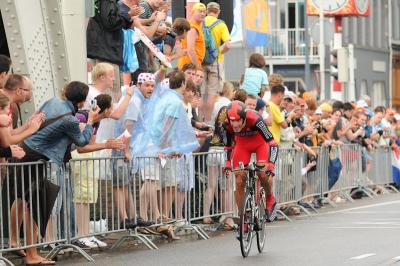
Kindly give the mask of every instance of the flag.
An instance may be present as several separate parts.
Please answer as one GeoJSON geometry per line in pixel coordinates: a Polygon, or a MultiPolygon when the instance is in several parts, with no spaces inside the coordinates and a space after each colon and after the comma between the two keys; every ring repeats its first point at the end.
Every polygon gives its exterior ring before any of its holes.
{"type": "Polygon", "coordinates": [[[398,147],[395,149],[393,149],[392,154],[392,168],[393,182],[398,186],[400,186],[400,150],[398,147]]]}
{"type": "Polygon", "coordinates": [[[242,18],[244,19],[244,34],[247,46],[249,47],[266,46],[268,43],[268,36],[269,28],[268,17],[268,13],[269,9],[267,0],[245,0],[243,3],[243,14],[242,18]]]}

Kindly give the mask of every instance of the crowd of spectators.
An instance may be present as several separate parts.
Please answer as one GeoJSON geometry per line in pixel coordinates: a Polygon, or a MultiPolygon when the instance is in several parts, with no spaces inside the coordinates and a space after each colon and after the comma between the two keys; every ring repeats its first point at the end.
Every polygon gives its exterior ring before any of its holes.
{"type": "MultiPolygon", "coordinates": [[[[113,199],[122,227],[129,229],[182,218],[185,192],[193,186],[194,173],[178,173],[179,166],[187,162],[187,158],[181,155],[196,151],[224,151],[222,125],[226,119],[226,107],[234,100],[241,101],[261,116],[281,148],[294,148],[305,150],[312,159],[305,171],[311,170],[318,155],[311,148],[320,146],[331,147],[348,143],[356,143],[362,146],[363,166],[367,172],[371,165],[371,153],[377,146],[395,146],[399,132],[400,115],[392,109],[381,106],[373,108],[369,97],[365,95],[357,102],[344,102],[332,100],[320,100],[310,91],[295,93],[284,85],[284,78],[278,74],[267,75],[264,69],[266,63],[263,55],[255,53],[250,56],[248,67],[241,79],[239,87],[235,88],[224,76],[224,56],[231,48],[229,32],[225,22],[217,18],[221,11],[218,3],[195,4],[191,11],[191,19],[178,18],[173,21],[167,21],[167,14],[171,6],[170,0],[97,0],[95,17],[90,18],[87,28],[87,54],[90,61],[91,85],[75,81],[66,84],[60,96],[49,99],[25,123],[21,123],[20,105],[32,98],[32,83],[28,77],[9,73],[12,65],[8,57],[0,55],[0,152],[3,162],[22,162],[51,161],[61,167],[71,159],[90,158],[96,156],[100,150],[113,150],[108,156],[125,158],[125,162],[112,164],[113,182],[113,199]],[[160,168],[160,160],[137,166],[142,181],[140,191],[141,205],[139,214],[134,206],[134,199],[128,187],[136,176],[131,172],[132,158],[139,156],[168,156],[172,159],[160,168]],[[164,174],[155,170],[142,171],[146,169],[165,169],[164,174]],[[177,64],[176,69],[169,69],[169,63],[177,64]],[[159,186],[161,176],[163,185],[159,186]],[[160,194],[163,199],[160,205],[160,194]]],[[[37,243],[39,226],[43,238],[56,197],[26,205],[32,196],[46,194],[48,186],[44,173],[28,165],[19,171],[34,173],[31,180],[10,181],[16,192],[15,200],[10,207],[11,234],[10,247],[18,247],[22,220],[26,221],[29,245],[37,243]],[[35,209],[46,208],[40,218],[30,215],[30,209],[35,209]],[[33,181],[31,188],[23,190],[23,185],[33,181]]],[[[89,170],[86,175],[75,178],[74,198],[77,230],[79,245],[85,247],[107,246],[96,237],[88,237],[89,205],[97,202],[96,183],[89,170]]],[[[210,156],[207,160],[209,172],[207,188],[204,194],[203,214],[207,216],[217,191],[218,173],[225,165],[224,159],[210,156]]],[[[19,256],[26,256],[26,264],[42,263],[47,266],[56,262],[40,257],[35,246],[18,252],[19,256]]],[[[226,184],[223,190],[224,211],[233,211],[233,184],[226,184]]],[[[322,204],[316,197],[298,203],[305,207],[317,207],[322,204]]],[[[158,230],[172,239],[177,239],[169,225],[158,230]]],[[[227,229],[234,229],[233,217],[225,217],[223,221],[227,229]]],[[[341,202],[340,196],[332,195],[332,201],[341,202]]],[[[212,219],[204,218],[203,223],[212,223],[212,219]]]]}

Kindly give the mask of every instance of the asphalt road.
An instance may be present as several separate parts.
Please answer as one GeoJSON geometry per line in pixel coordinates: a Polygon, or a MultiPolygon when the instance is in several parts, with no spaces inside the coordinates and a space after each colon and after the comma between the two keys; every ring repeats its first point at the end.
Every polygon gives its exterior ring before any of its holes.
{"type": "MultiPolygon", "coordinates": [[[[144,249],[125,249],[120,252],[103,252],[93,256],[96,261],[96,265],[114,266],[119,265],[273,265],[294,265],[298,266],[329,265],[400,265],[400,194],[382,195],[374,199],[364,199],[351,203],[343,203],[336,209],[329,207],[322,209],[319,214],[312,217],[297,217],[293,223],[282,221],[271,224],[268,228],[268,238],[264,253],[258,254],[255,240],[253,244],[252,250],[248,258],[243,259],[240,253],[239,243],[235,238],[235,233],[217,233],[209,240],[198,240],[194,237],[190,240],[183,240],[168,244],[159,245],[160,250],[152,251],[144,249]]],[[[74,259],[62,260],[58,265],[91,265],[82,259],[74,259]]]]}

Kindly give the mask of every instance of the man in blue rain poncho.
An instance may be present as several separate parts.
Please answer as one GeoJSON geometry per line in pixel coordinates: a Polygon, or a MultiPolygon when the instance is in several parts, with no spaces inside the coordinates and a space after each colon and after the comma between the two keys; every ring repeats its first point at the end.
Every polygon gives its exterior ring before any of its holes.
{"type": "MultiPolygon", "coordinates": [[[[141,132],[147,131],[147,124],[144,117],[147,112],[149,102],[154,90],[156,84],[160,84],[155,82],[165,75],[165,70],[161,70],[155,74],[149,73],[141,73],[137,79],[137,87],[130,101],[127,109],[121,118],[117,123],[115,127],[115,138],[123,137],[126,141],[126,147],[124,152],[113,152],[113,156],[125,156],[127,160],[131,160],[132,148],[132,143],[140,142],[141,132]]],[[[113,164],[113,180],[115,201],[126,202],[130,204],[117,204],[119,211],[121,223],[125,223],[125,228],[134,228],[136,225],[141,226],[149,225],[147,214],[147,206],[141,206],[140,218],[135,221],[131,219],[135,216],[135,209],[133,198],[129,191],[128,187],[134,179],[129,169],[128,162],[116,161],[113,164]]],[[[141,188],[141,204],[149,203],[150,197],[156,200],[156,189],[154,195],[150,195],[152,183],[145,183],[141,188]]],[[[157,204],[152,204],[152,211],[155,217],[159,217],[159,213],[157,204]]],[[[142,155],[140,152],[136,156],[142,155]]],[[[124,90],[121,92],[124,94],[124,90]]]]}
{"type": "MultiPolygon", "coordinates": [[[[195,132],[188,118],[182,101],[185,88],[185,76],[183,72],[179,71],[174,71],[168,75],[169,80],[161,83],[159,88],[157,88],[149,102],[147,111],[144,118],[147,126],[143,132],[136,132],[136,140],[131,142],[131,151],[134,157],[139,154],[143,156],[174,157],[180,157],[172,159],[170,158],[166,160],[163,158],[155,163],[146,163],[138,161],[144,179],[154,179],[162,188],[162,206],[164,215],[168,216],[167,208],[175,198],[179,199],[174,210],[181,210],[180,206],[183,205],[184,191],[190,188],[193,182],[193,173],[191,160],[191,156],[186,156],[199,147],[195,132]],[[176,186],[179,192],[176,198],[174,194],[176,186]],[[161,181],[157,180],[161,177],[161,181]]],[[[181,218],[181,211],[177,211],[176,218],[181,218]]]]}

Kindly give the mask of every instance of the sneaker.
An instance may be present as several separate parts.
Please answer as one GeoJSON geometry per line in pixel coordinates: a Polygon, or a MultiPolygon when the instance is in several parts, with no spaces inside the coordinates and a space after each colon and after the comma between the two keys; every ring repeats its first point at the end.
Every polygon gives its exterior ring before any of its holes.
{"type": "Polygon", "coordinates": [[[121,222],[120,227],[120,228],[125,229],[123,228],[128,229],[135,229],[137,227],[135,223],[128,219],[124,219],[126,220],[123,222],[121,222]]]}
{"type": "Polygon", "coordinates": [[[80,247],[85,248],[85,247],[88,248],[98,248],[98,247],[97,243],[93,242],[90,238],[81,238],[77,240],[77,244],[78,243],[80,247]]]}
{"type": "Polygon", "coordinates": [[[278,206],[277,202],[275,201],[275,197],[272,195],[266,197],[266,210],[265,218],[267,222],[273,222],[276,218],[277,214],[278,206]]]}
{"type": "MultiPolygon", "coordinates": [[[[147,227],[153,225],[154,223],[150,221],[146,221],[140,217],[137,217],[136,222],[135,226],[136,225],[138,227],[147,227]]],[[[134,224],[134,219],[133,220],[132,218],[131,223],[134,224]]]]}
{"type": "Polygon", "coordinates": [[[323,205],[321,201],[321,199],[314,199],[312,203],[315,209],[316,207],[317,209],[323,207],[323,205]]]}
{"type": "Polygon", "coordinates": [[[96,244],[98,245],[96,246],[103,248],[103,247],[107,247],[107,244],[105,242],[101,241],[95,237],[94,236],[89,238],[88,239],[96,244]]]}
{"type": "Polygon", "coordinates": [[[302,207],[305,208],[311,209],[312,207],[313,206],[309,203],[307,203],[302,200],[300,201],[298,201],[297,204],[302,207]]]}

